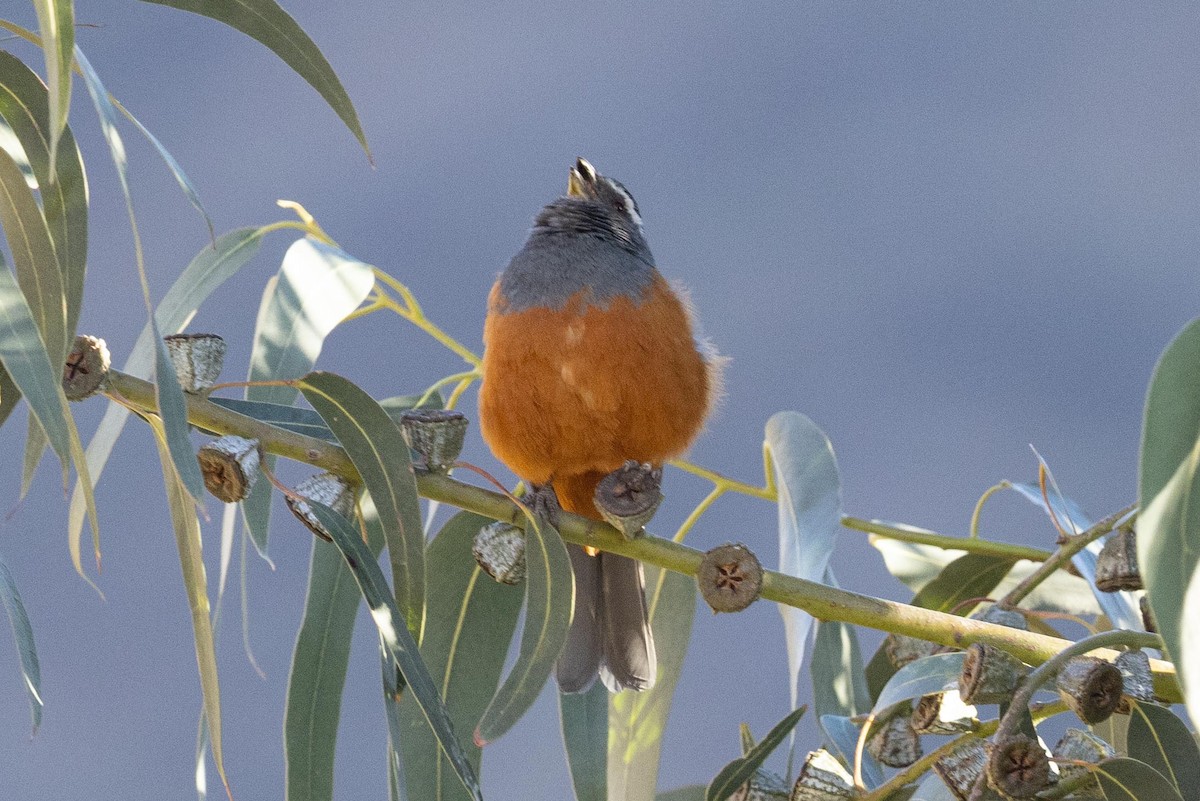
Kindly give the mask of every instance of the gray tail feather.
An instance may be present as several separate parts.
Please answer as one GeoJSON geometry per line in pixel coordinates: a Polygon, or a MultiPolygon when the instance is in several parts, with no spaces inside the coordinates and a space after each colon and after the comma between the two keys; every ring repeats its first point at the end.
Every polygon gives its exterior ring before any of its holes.
{"type": "Polygon", "coordinates": [[[603,655],[599,601],[601,597],[600,559],[588,556],[580,545],[566,544],[572,564],[575,580],[575,610],[568,638],[556,667],[556,678],[561,691],[565,693],[574,693],[587,691],[595,680],[603,655]]]}
{"type": "Polygon", "coordinates": [[[657,661],[653,637],[648,621],[648,613],[644,593],[644,577],[641,562],[609,553],[601,553],[598,558],[601,563],[601,611],[604,659],[601,666],[601,677],[612,692],[623,689],[646,690],[653,686],[656,678],[657,661]]]}
{"type": "Polygon", "coordinates": [[[645,690],[653,686],[656,676],[657,661],[644,593],[644,576],[640,562],[606,552],[591,558],[578,546],[567,544],[576,579],[575,614],[567,642],[557,664],[557,680],[561,691],[567,693],[583,692],[589,689],[598,674],[610,691],[617,692],[623,689],[645,690]]]}

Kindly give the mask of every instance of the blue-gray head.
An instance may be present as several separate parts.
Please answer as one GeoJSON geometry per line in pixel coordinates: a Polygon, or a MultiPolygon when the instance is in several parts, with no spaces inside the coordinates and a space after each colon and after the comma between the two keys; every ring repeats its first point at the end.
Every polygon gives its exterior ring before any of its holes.
{"type": "Polygon", "coordinates": [[[644,236],[639,209],[632,196],[619,181],[600,174],[581,157],[570,170],[567,194],[544,207],[535,219],[534,226],[524,247],[512,260],[501,278],[501,289],[509,311],[519,311],[536,306],[562,308],[569,298],[586,289],[589,303],[604,305],[619,294],[640,297],[653,278],[654,260],[644,236]]]}

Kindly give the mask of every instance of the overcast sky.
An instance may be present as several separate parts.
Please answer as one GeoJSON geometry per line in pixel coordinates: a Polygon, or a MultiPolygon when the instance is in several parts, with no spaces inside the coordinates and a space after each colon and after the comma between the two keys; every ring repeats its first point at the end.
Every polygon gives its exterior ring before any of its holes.
{"type": "MultiPolygon", "coordinates": [[[[1192,4],[919,2],[696,3],[502,4],[283,1],[328,56],[358,108],[376,167],[309,86],[258,44],[209,20],[134,2],[80,3],[78,41],[113,93],[158,135],[192,176],[219,230],[281,219],[275,198],[300,200],[346,250],[407,282],[437,322],[477,349],[488,287],[524,239],[536,210],[564,190],[568,166],[580,154],[625,183],[637,198],[660,270],[688,284],[708,335],[731,358],[726,403],[692,453],[697,462],[757,482],[763,422],[780,408],[805,412],[829,433],[839,458],[847,512],[963,534],[977,496],[999,479],[1033,479],[1032,443],[1050,461],[1063,488],[1098,516],[1134,500],[1142,397],[1157,354],[1198,308],[1200,21],[1192,4]]],[[[144,428],[131,424],[98,491],[104,540],[103,602],[72,572],[66,551],[66,508],[54,470],[44,466],[29,500],[0,529],[0,550],[23,590],[41,651],[46,714],[33,740],[11,641],[0,636],[0,785],[11,798],[189,798],[199,694],[189,619],[153,445],[144,428]]],[[[663,788],[707,780],[738,751],[737,723],[747,720],[759,735],[786,713],[785,658],[777,610],[764,603],[736,617],[700,614],[663,753],[663,788]]],[[[250,564],[250,641],[268,678],[260,680],[242,654],[236,595],[228,599],[220,640],[227,765],[239,799],[282,796],[281,722],[288,664],[302,606],[311,536],[279,513],[270,543],[276,569],[250,564]]],[[[120,364],[144,321],[122,200],[81,86],[72,116],[90,171],[93,237],[82,331],[104,337],[120,364]]],[[[398,320],[377,315],[337,332],[319,362],[382,396],[419,390],[462,364],[398,320]]],[[[206,229],[151,150],[127,127],[134,194],[156,297],[206,242],[206,229]]],[[[340,798],[383,798],[385,737],[373,630],[362,618],[350,668],[337,768],[340,798]]],[[[569,791],[550,692],[523,723],[484,754],[485,788],[490,798],[562,799],[569,791]]],[[[276,234],[258,259],[211,298],[192,327],[229,340],[228,378],[244,376],[258,299],[289,240],[276,234]]],[[[739,539],[773,563],[775,511],[761,502],[722,499],[688,539],[699,549],[739,539]]],[[[908,600],[860,534],[845,530],[833,566],[848,588],[908,600]]],[[[983,518],[989,536],[1049,546],[1054,535],[1037,511],[1015,496],[996,499],[983,518]]],[[[673,471],[655,530],[671,531],[709,487],[673,471]]],[[[16,502],[24,413],[0,430],[2,507],[16,502]]],[[[103,402],[74,407],[87,433],[99,418],[103,402]]],[[[0,44],[36,64],[37,51],[10,39],[0,44]]],[[[467,457],[494,467],[476,433],[467,457]]],[[[4,14],[31,26],[34,15],[22,4],[4,14]]],[[[210,561],[216,550],[217,520],[204,528],[210,561]]]]}

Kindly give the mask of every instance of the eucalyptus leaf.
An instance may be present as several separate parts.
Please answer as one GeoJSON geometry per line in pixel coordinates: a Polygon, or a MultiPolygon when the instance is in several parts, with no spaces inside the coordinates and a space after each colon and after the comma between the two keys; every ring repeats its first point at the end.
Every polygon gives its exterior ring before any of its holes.
{"type": "MultiPolygon", "coordinates": [[[[259,382],[282,381],[300,378],[313,368],[328,336],[368,295],[374,285],[374,269],[337,248],[310,238],[303,238],[294,242],[285,253],[278,273],[269,280],[264,290],[257,317],[247,380],[253,384],[245,389],[246,401],[291,405],[299,394],[293,386],[253,385],[259,382]]],[[[243,519],[260,554],[266,556],[269,537],[272,488],[268,482],[258,482],[242,506],[243,519]]],[[[265,468],[272,470],[276,459],[268,455],[265,468]]]]}
{"type": "Polygon", "coordinates": [[[351,131],[369,156],[370,152],[355,109],[337,76],[319,49],[296,22],[273,0],[144,0],[152,3],[171,7],[209,17],[225,24],[253,38],[271,50],[314,88],[325,100],[351,131]]]}
{"type": "MultiPolygon", "coordinates": [[[[155,312],[155,319],[160,330],[176,334],[189,322],[196,310],[213,291],[249,261],[261,246],[264,229],[244,228],[232,231],[219,237],[215,245],[205,246],[192,260],[164,296],[155,312]]],[[[110,403],[87,448],[86,464],[92,478],[98,482],[130,413],[125,407],[117,403],[110,403]]],[[[146,379],[152,372],[156,352],[153,328],[146,324],[122,368],[123,372],[146,379]]],[[[73,550],[77,551],[86,509],[94,484],[78,481],[72,494],[68,522],[68,534],[73,550]]]]}
{"type": "Polygon", "coordinates": [[[368,547],[348,520],[328,507],[310,500],[308,504],[317,521],[330,535],[350,569],[370,610],[373,621],[379,630],[381,643],[393,665],[400,673],[410,694],[419,707],[458,777],[472,798],[481,801],[482,796],[474,769],[455,735],[451,719],[439,695],[437,687],[419,654],[417,646],[396,606],[385,579],[368,547]]]}
{"type": "MultiPolygon", "coordinates": [[[[817,629],[810,666],[813,689],[813,704],[819,719],[827,715],[854,716],[869,710],[872,701],[866,683],[860,647],[855,626],[835,621],[822,621],[817,624],[817,629]]],[[[823,583],[833,587],[839,587],[831,568],[827,568],[823,583]]]]}
{"type": "Polygon", "coordinates": [[[175,469],[169,449],[163,424],[155,417],[144,417],[154,434],[160,457],[169,508],[176,539],[185,588],[188,598],[204,705],[204,714],[208,741],[211,748],[214,764],[223,782],[228,786],[223,761],[220,694],[211,614],[203,556],[200,528],[192,498],[175,469]]]}
{"type": "Polygon", "coordinates": [[[584,693],[558,693],[562,735],[576,801],[606,801],[609,796],[607,788],[609,721],[609,691],[602,682],[597,681],[584,693]]]}
{"type": "Polygon", "coordinates": [[[898,703],[941,692],[957,681],[961,674],[965,654],[961,652],[934,654],[917,660],[898,670],[881,691],[872,709],[873,714],[879,715],[898,703]]]}
{"type": "Polygon", "coordinates": [[[34,0],[45,59],[50,91],[50,152],[52,165],[59,140],[66,125],[70,107],[70,103],[75,27],[72,0],[34,0]]]}
{"type": "Polygon", "coordinates": [[[567,638],[574,598],[574,578],[569,556],[559,534],[543,516],[526,526],[526,542],[525,617],[517,659],[508,675],[489,704],[475,730],[474,739],[481,746],[493,741],[508,731],[535,701],[550,674],[567,638]]]}
{"type": "MultiPolygon", "coordinates": [[[[821,728],[825,734],[831,751],[840,757],[841,761],[848,765],[854,765],[861,728],[846,716],[826,714],[819,718],[821,728]]],[[[882,765],[865,749],[862,755],[862,772],[864,783],[868,789],[874,789],[884,782],[884,773],[882,765]]]]}
{"type": "MultiPolygon", "coordinates": [[[[516,628],[523,595],[521,588],[498,583],[483,572],[471,554],[475,534],[491,520],[463,511],[449,519],[426,548],[426,571],[430,578],[426,600],[428,623],[420,648],[422,658],[433,676],[456,731],[470,732],[483,714],[499,684],[508,650],[516,628]]],[[[415,704],[406,698],[398,705],[403,736],[399,739],[408,798],[432,801],[457,801],[468,796],[461,783],[452,778],[452,769],[415,704]]],[[[462,743],[468,759],[479,774],[482,751],[472,743],[462,743]]]]}
{"type": "MultiPolygon", "coordinates": [[[[607,780],[609,796],[627,801],[652,801],[658,778],[662,740],[691,637],[698,593],[696,581],[690,576],[647,566],[645,572],[647,587],[651,588],[648,609],[658,660],[657,678],[654,687],[641,692],[622,692],[609,696],[608,731],[608,767],[607,780]]],[[[579,758],[569,754],[572,761],[579,758]]]]}
{"type": "Polygon", "coordinates": [[[358,471],[377,509],[392,569],[396,603],[414,639],[420,640],[425,618],[425,599],[424,536],[415,477],[407,444],[398,426],[367,393],[346,379],[331,373],[312,372],[297,382],[296,386],[333,431],[358,471]]]}
{"type": "Polygon", "coordinates": [[[1115,758],[1103,761],[1096,766],[1095,772],[1101,788],[1107,801],[1182,801],[1181,797],[1172,784],[1158,772],[1144,763],[1128,758],[1115,758]]]}
{"type": "MultiPolygon", "coordinates": [[[[765,446],[769,453],[778,492],[780,572],[818,583],[823,578],[840,529],[842,516],[840,483],[835,456],[829,439],[810,419],[796,412],[778,412],[768,420],[765,430],[765,446]]],[[[778,607],[784,620],[789,672],[789,687],[792,707],[797,706],[799,674],[813,621],[811,614],[781,603],[778,607]]]]}
{"type": "Polygon", "coordinates": [[[1185,801],[1200,801],[1200,751],[1195,738],[1183,721],[1168,709],[1151,703],[1130,699],[1131,708],[1127,732],[1128,756],[1154,768],[1175,786],[1185,801]]]}
{"type": "Polygon", "coordinates": [[[786,716],[746,755],[734,760],[721,769],[708,786],[705,796],[705,801],[725,801],[749,780],[767,758],[789,735],[806,711],[805,706],[793,710],[786,716]]]}
{"type": "Polygon", "coordinates": [[[1157,625],[1170,658],[1175,662],[1191,718],[1200,721],[1200,642],[1195,635],[1200,621],[1200,505],[1195,499],[1200,489],[1200,398],[1195,391],[1200,379],[1200,318],[1187,325],[1162,353],[1152,378],[1145,407],[1140,458],[1140,485],[1137,547],[1138,561],[1157,625]]]}
{"type": "Polygon", "coordinates": [[[29,699],[34,734],[42,721],[43,702],[41,695],[41,681],[40,666],[31,624],[13,575],[5,562],[0,559],[0,601],[4,605],[14,637],[23,680],[29,699]]]}

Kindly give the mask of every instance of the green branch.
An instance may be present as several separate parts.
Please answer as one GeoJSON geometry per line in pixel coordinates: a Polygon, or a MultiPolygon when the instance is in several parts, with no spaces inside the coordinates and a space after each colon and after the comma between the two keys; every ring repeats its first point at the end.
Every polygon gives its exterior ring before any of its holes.
{"type": "MultiPolygon", "coordinates": [[[[1071,641],[952,615],[838,589],[770,570],[764,572],[762,595],[764,599],[803,609],[821,620],[839,621],[923,639],[950,647],[964,648],[977,641],[994,645],[1031,664],[1041,664],[1072,645],[1071,641]]],[[[186,397],[189,422],[220,435],[231,434],[258,439],[266,452],[300,461],[359,482],[359,475],[343,450],[336,444],[270,426],[222,407],[200,396],[186,397]]],[[[702,552],[667,539],[649,536],[628,540],[608,524],[563,512],[558,529],[564,540],[633,558],[648,564],[694,577],[704,556],[702,552]]],[[[443,474],[423,473],[416,477],[420,495],[498,520],[519,523],[524,513],[505,495],[464,483],[443,474]]],[[[109,374],[108,394],[156,414],[154,384],[113,370],[109,374]]],[[[1157,660],[1153,662],[1155,692],[1170,701],[1181,702],[1173,665],[1157,660]]]]}

